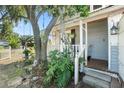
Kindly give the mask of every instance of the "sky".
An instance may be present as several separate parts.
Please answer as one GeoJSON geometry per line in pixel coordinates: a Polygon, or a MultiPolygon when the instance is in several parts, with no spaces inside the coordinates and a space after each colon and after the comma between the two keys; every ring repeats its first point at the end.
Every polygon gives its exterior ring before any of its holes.
{"type": "MultiPolygon", "coordinates": [[[[22,21],[18,23],[18,25],[13,28],[14,29],[12,30],[20,35],[33,35],[32,27],[30,23],[29,22],[26,24],[22,21]]],[[[47,28],[46,27],[49,23],[52,17],[48,15],[47,11],[46,13],[45,13],[42,15],[41,16],[39,19],[38,24],[40,28],[40,30],[47,28]]]]}

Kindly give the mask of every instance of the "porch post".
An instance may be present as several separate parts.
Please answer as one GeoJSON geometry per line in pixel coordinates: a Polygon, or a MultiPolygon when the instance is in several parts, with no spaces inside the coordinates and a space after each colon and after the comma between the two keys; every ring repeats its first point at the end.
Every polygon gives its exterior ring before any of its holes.
{"type": "Polygon", "coordinates": [[[82,49],[83,45],[82,47],[83,43],[83,27],[82,20],[80,20],[80,26],[79,24],[80,28],[80,51],[82,51],[83,47],[82,49]]]}
{"type": "Polygon", "coordinates": [[[78,84],[79,76],[79,64],[78,59],[79,58],[75,57],[75,65],[74,66],[75,68],[74,73],[75,71],[74,76],[74,84],[77,85],[78,84]]]}
{"type": "MultiPolygon", "coordinates": [[[[84,30],[83,23],[81,19],[80,21],[80,50],[81,52],[84,51],[83,40],[84,36],[83,38],[84,30]]],[[[80,72],[83,72],[83,63],[80,63],[80,72]]],[[[81,54],[81,57],[84,57],[84,54],[81,54]]]]}
{"type": "MultiPolygon", "coordinates": [[[[74,68],[75,66],[74,70],[75,68],[74,73],[74,84],[77,85],[78,84],[79,76],[79,64],[77,56],[75,58],[75,64],[74,68]]],[[[79,24],[80,30],[80,51],[82,51],[83,37],[83,30],[82,21],[81,19],[79,24]]]]}
{"type": "Polygon", "coordinates": [[[87,34],[87,23],[85,23],[85,65],[87,65],[87,54],[88,48],[87,41],[88,43],[87,34]]]}
{"type": "Polygon", "coordinates": [[[90,12],[93,12],[93,5],[90,5],[90,12]]]}

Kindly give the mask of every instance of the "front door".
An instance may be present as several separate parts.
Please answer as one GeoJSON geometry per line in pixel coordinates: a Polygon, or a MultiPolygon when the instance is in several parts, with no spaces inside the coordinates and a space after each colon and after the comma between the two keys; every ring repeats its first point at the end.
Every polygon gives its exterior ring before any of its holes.
{"type": "MultiPolygon", "coordinates": [[[[75,39],[76,36],[75,29],[72,29],[71,32],[71,45],[75,45],[75,39]]],[[[75,58],[75,51],[76,53],[75,48],[75,46],[73,48],[73,54],[75,58]]]]}
{"type": "Polygon", "coordinates": [[[74,45],[75,45],[75,38],[76,36],[75,29],[72,29],[71,32],[71,36],[72,36],[71,40],[71,44],[74,45]]]}

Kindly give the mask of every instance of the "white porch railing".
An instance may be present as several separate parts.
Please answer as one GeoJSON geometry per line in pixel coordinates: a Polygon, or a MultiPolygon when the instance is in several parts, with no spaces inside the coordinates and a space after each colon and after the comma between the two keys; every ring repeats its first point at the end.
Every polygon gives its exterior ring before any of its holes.
{"type": "MultiPolygon", "coordinates": [[[[71,46],[67,45],[51,45],[53,46],[48,46],[47,50],[47,54],[49,54],[50,51],[57,50],[61,51],[61,48],[66,48],[67,50],[72,52],[73,57],[77,57],[79,54],[81,48],[80,45],[69,45],[71,46]]],[[[84,47],[83,45],[82,47],[84,47]]]]}

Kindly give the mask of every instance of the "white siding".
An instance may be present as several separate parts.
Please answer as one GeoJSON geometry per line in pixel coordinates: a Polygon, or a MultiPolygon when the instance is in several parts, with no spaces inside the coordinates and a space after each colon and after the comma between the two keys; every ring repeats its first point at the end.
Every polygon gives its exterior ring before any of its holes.
{"type": "Polygon", "coordinates": [[[119,25],[120,30],[119,31],[119,73],[123,80],[124,80],[124,17],[122,17],[122,18],[119,25]]]}
{"type": "Polygon", "coordinates": [[[91,54],[92,58],[106,60],[108,60],[108,42],[107,27],[107,20],[106,19],[104,20],[97,21],[90,23],[88,23],[88,46],[92,45],[93,46],[88,49],[89,50],[89,54],[88,52],[89,55],[91,51],[91,54]]]}
{"type": "Polygon", "coordinates": [[[119,44],[118,46],[119,43],[118,38],[119,40],[118,35],[119,34],[113,35],[111,35],[111,30],[109,29],[111,29],[113,25],[113,21],[115,26],[116,24],[116,27],[118,22],[119,22],[122,15],[120,14],[116,14],[118,15],[115,15],[108,17],[108,32],[110,33],[109,40],[109,51],[110,49],[109,54],[109,70],[111,71],[118,72],[119,70],[119,55],[118,57],[119,51],[119,44]]]}

